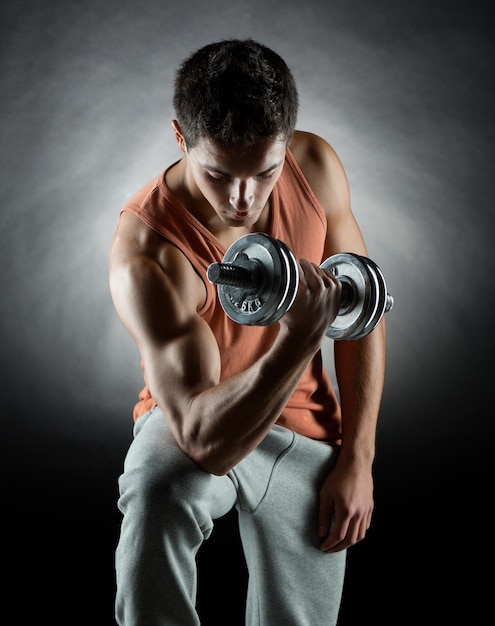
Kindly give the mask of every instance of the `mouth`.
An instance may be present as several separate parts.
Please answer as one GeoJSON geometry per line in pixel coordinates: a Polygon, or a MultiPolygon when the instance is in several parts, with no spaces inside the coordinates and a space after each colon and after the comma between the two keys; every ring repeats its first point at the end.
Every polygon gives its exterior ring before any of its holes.
{"type": "Polygon", "coordinates": [[[256,222],[259,218],[261,214],[262,210],[258,205],[253,205],[248,208],[244,207],[244,210],[239,210],[231,205],[223,207],[222,211],[224,218],[230,221],[239,223],[240,224],[252,223],[256,222]]]}
{"type": "Polygon", "coordinates": [[[224,214],[227,219],[239,222],[244,222],[253,218],[256,213],[256,211],[239,212],[231,210],[225,211],[224,210],[224,214]]]}
{"type": "Polygon", "coordinates": [[[233,219],[237,221],[245,221],[251,218],[252,217],[252,213],[244,213],[240,214],[236,213],[235,214],[231,214],[231,219],[233,219]]]}

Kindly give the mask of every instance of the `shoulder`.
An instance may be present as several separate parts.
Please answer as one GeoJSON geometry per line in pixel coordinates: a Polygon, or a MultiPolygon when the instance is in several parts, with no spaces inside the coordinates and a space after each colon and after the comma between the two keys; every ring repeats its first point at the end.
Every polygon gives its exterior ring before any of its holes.
{"type": "Polygon", "coordinates": [[[307,181],[320,203],[327,217],[346,211],[350,208],[350,200],[347,176],[341,161],[333,147],[323,138],[312,133],[300,131],[296,131],[290,141],[289,147],[307,181]]]}
{"type": "Polygon", "coordinates": [[[330,144],[320,137],[310,133],[296,132],[289,145],[295,159],[324,211],[327,221],[327,231],[325,253],[327,257],[338,252],[351,250],[366,255],[366,247],[358,224],[353,214],[347,177],[340,159],[330,144]]]}
{"type": "Polygon", "coordinates": [[[347,187],[347,178],[341,160],[332,146],[323,138],[315,134],[302,131],[296,131],[290,141],[289,147],[295,159],[316,195],[323,186],[330,184],[341,184],[347,187]]]}
{"type": "Polygon", "coordinates": [[[134,291],[135,296],[144,297],[158,289],[176,292],[185,302],[190,302],[195,309],[202,305],[206,296],[204,285],[183,253],[148,226],[132,213],[122,211],[113,239],[110,251],[110,277],[111,291],[115,294],[122,293],[129,298],[134,291]]]}

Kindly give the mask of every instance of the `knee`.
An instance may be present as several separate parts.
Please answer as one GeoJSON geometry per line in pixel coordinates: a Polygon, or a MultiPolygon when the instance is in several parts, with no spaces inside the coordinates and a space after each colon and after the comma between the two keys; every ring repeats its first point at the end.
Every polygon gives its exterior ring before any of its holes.
{"type": "Polygon", "coordinates": [[[200,468],[186,456],[182,454],[172,459],[165,450],[163,457],[152,461],[144,459],[137,463],[133,463],[126,468],[119,480],[119,488],[120,492],[119,507],[123,513],[131,506],[135,510],[140,508],[142,512],[165,513],[169,514],[183,510],[193,509],[199,505],[207,492],[212,477],[200,468]]]}

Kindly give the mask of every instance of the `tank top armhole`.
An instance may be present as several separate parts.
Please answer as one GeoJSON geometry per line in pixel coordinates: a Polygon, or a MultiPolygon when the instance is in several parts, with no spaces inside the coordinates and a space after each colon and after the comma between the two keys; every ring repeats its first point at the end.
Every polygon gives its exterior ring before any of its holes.
{"type": "Polygon", "coordinates": [[[198,309],[197,314],[204,318],[208,317],[210,313],[213,313],[216,297],[216,287],[206,279],[207,269],[194,255],[189,254],[190,252],[187,247],[183,246],[181,241],[172,236],[167,236],[166,239],[171,244],[177,248],[187,259],[190,263],[198,276],[204,284],[206,292],[206,299],[202,306],[198,309]]]}
{"type": "Polygon", "coordinates": [[[311,204],[314,208],[325,229],[327,228],[327,220],[323,209],[318,199],[314,193],[289,147],[287,149],[287,162],[298,181],[311,204]]]}
{"type": "Polygon", "coordinates": [[[205,286],[206,292],[206,298],[204,303],[198,310],[198,315],[204,318],[210,316],[213,312],[216,299],[216,287],[207,280],[205,280],[203,276],[193,262],[189,259],[195,270],[205,286]]]}
{"type": "Polygon", "coordinates": [[[183,245],[179,239],[169,234],[166,235],[155,227],[154,223],[150,216],[137,205],[128,202],[121,210],[120,214],[126,211],[135,215],[145,223],[150,228],[163,237],[179,250],[188,260],[197,274],[204,284],[206,291],[206,298],[204,303],[198,310],[198,314],[203,317],[207,315],[214,307],[216,296],[216,287],[207,280],[205,278],[207,270],[194,255],[188,254],[188,249],[183,245]]]}

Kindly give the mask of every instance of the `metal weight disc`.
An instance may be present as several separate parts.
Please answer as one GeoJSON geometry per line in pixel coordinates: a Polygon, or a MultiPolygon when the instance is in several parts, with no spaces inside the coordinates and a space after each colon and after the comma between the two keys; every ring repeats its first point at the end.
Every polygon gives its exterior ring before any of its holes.
{"type": "Polygon", "coordinates": [[[376,301],[372,311],[369,312],[367,323],[364,328],[362,334],[355,338],[362,338],[373,331],[380,321],[386,311],[388,300],[388,296],[386,282],[383,273],[377,264],[371,259],[364,257],[360,257],[367,268],[369,273],[372,275],[376,285],[376,301]]]}
{"type": "Polygon", "coordinates": [[[284,266],[286,274],[286,281],[282,282],[280,286],[279,299],[279,304],[276,310],[271,314],[271,319],[266,321],[266,324],[273,323],[281,318],[289,310],[293,303],[296,295],[299,282],[299,271],[297,262],[291,250],[281,240],[275,240],[278,246],[278,250],[284,266]]]}
{"type": "Polygon", "coordinates": [[[333,273],[338,279],[347,282],[352,288],[352,299],[339,313],[326,332],[326,336],[335,340],[352,338],[362,332],[368,321],[368,314],[376,296],[376,282],[359,256],[349,253],[340,253],[332,256],[322,263],[322,268],[333,273]]]}
{"type": "Polygon", "coordinates": [[[290,307],[295,297],[298,283],[298,267],[294,256],[285,244],[262,233],[251,233],[240,238],[231,245],[224,256],[223,263],[232,264],[244,264],[246,260],[255,261],[258,267],[260,279],[255,288],[234,287],[229,285],[217,285],[219,299],[226,314],[235,322],[246,325],[267,325],[279,320],[290,307]]]}
{"type": "Polygon", "coordinates": [[[361,338],[371,332],[370,321],[375,319],[379,300],[379,284],[377,276],[373,269],[373,267],[368,264],[368,258],[357,255],[355,257],[361,261],[366,271],[368,276],[370,294],[368,306],[364,309],[361,321],[351,333],[344,338],[348,340],[356,340],[361,338]]]}

